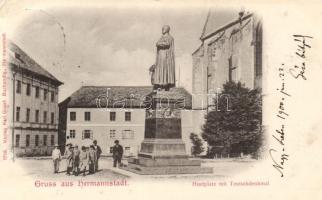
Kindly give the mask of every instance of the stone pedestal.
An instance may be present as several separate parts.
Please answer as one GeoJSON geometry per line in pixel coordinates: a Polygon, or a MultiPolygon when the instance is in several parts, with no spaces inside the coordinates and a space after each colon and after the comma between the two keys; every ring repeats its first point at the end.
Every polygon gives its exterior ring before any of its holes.
{"type": "Polygon", "coordinates": [[[145,133],[144,139],[141,145],[141,148],[137,158],[132,158],[128,159],[128,166],[123,169],[136,173],[148,175],[167,174],[189,174],[212,173],[212,168],[200,168],[201,162],[198,160],[189,160],[186,152],[185,145],[182,139],[181,120],[181,110],[184,109],[185,104],[185,100],[172,91],[158,91],[148,95],[145,102],[146,108],[145,133]]]}

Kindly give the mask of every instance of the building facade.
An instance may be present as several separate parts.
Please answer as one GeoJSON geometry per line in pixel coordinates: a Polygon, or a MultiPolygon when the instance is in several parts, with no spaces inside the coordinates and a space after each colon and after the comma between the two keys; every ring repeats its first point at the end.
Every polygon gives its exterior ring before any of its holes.
{"type": "Polygon", "coordinates": [[[15,44],[10,41],[9,48],[9,66],[12,73],[12,86],[10,103],[12,101],[13,109],[12,118],[13,137],[14,153],[18,156],[50,155],[53,148],[58,139],[58,119],[59,115],[58,110],[58,88],[62,83],[46,70],[37,63],[15,44]]]}
{"type": "Polygon", "coordinates": [[[227,19],[227,23],[219,24],[214,23],[217,16],[215,11],[210,11],[206,21],[204,29],[200,39],[201,43],[200,47],[192,54],[193,62],[193,95],[197,97],[193,99],[193,108],[198,109],[205,109],[214,103],[207,96],[209,94],[213,94],[221,90],[223,84],[229,81],[239,82],[239,81],[249,88],[261,88],[262,76],[262,23],[254,14],[241,12],[237,13],[235,19],[231,17],[227,19]]]}
{"type": "MultiPolygon", "coordinates": [[[[97,140],[102,149],[104,155],[111,155],[111,150],[115,140],[119,140],[124,149],[124,156],[136,156],[139,152],[141,143],[144,139],[145,121],[145,109],[144,105],[145,97],[152,91],[152,87],[148,86],[83,86],[64,101],[60,103],[61,116],[66,116],[66,126],[61,126],[60,134],[63,141],[66,136],[65,143],[69,143],[76,144],[80,146],[84,145],[87,146],[92,143],[93,140],[97,140]]],[[[181,115],[182,119],[182,132],[183,138],[186,143],[187,153],[190,153],[191,143],[188,135],[192,132],[191,96],[184,88],[175,88],[176,91],[186,99],[185,110],[183,110],[181,115]]],[[[64,144],[64,141],[59,142],[64,144]]]]}
{"type": "Polygon", "coordinates": [[[246,87],[251,89],[258,88],[262,88],[262,24],[260,20],[255,14],[242,11],[241,12],[225,11],[216,12],[216,10],[210,10],[207,17],[200,39],[201,43],[192,55],[193,62],[192,107],[195,112],[194,116],[195,125],[194,130],[197,134],[201,132],[200,128],[204,122],[204,117],[208,110],[215,108],[216,98],[216,94],[221,92],[224,84],[229,81],[240,82],[246,87]]]}

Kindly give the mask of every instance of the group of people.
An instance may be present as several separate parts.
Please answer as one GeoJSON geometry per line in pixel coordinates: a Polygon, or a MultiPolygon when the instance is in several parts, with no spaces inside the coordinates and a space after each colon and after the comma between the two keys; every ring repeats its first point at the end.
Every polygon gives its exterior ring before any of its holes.
{"type": "Polygon", "coordinates": [[[59,165],[61,158],[67,159],[66,160],[67,167],[66,171],[66,175],[73,175],[77,176],[81,173],[82,173],[84,177],[87,170],[88,168],[89,174],[93,174],[98,171],[98,167],[99,159],[101,155],[102,151],[96,140],[94,140],[92,145],[88,147],[82,146],[80,150],[77,145],[73,146],[71,143],[67,144],[65,150],[64,154],[62,157],[58,147],[60,146],[56,145],[55,144],[55,148],[52,153],[52,157],[54,165],[54,173],[58,173],[59,171],[59,165]]]}
{"type": "MultiPolygon", "coordinates": [[[[55,148],[52,153],[52,157],[54,166],[54,173],[59,173],[59,165],[62,158],[66,160],[67,164],[66,175],[73,175],[77,176],[82,173],[84,177],[88,168],[89,174],[93,174],[98,171],[98,167],[99,159],[102,153],[102,151],[96,140],[94,140],[92,145],[88,147],[82,146],[79,151],[78,145],[74,145],[74,146],[70,143],[66,145],[65,152],[62,157],[58,145],[55,145],[55,148]]],[[[113,153],[113,167],[121,166],[123,153],[123,147],[120,145],[118,140],[115,140],[115,144],[112,149],[113,153]]]]}

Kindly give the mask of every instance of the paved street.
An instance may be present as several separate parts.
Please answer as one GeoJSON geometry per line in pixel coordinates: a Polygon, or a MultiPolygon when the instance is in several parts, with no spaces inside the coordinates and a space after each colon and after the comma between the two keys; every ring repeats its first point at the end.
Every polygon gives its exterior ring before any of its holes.
{"type": "Polygon", "coordinates": [[[214,160],[203,160],[202,166],[206,167],[213,167],[215,173],[204,175],[177,175],[141,176],[125,171],[121,169],[112,169],[112,158],[100,158],[100,169],[97,173],[83,177],[81,175],[77,177],[72,175],[70,176],[66,175],[66,164],[65,159],[61,161],[60,169],[60,173],[56,174],[53,173],[53,169],[52,160],[47,158],[21,158],[16,160],[16,164],[20,165],[26,169],[25,174],[27,176],[33,176],[34,178],[38,178],[52,180],[75,180],[84,179],[93,180],[91,179],[100,180],[112,179],[133,178],[138,178],[142,177],[149,178],[180,178],[185,179],[201,177],[204,178],[222,178],[229,177],[239,172],[252,168],[255,163],[255,160],[228,159],[214,160]]]}
{"type": "MultiPolygon", "coordinates": [[[[71,175],[70,176],[66,175],[66,160],[62,160],[60,163],[60,173],[56,174],[53,173],[53,166],[52,161],[51,159],[41,158],[22,158],[16,160],[16,163],[22,165],[26,170],[25,176],[32,176],[36,178],[47,179],[54,180],[52,179],[63,180],[77,180],[82,178],[83,180],[84,176],[80,175],[78,177],[71,175]]],[[[96,173],[91,175],[87,175],[85,178],[88,179],[95,179],[95,180],[103,178],[104,179],[118,179],[127,178],[127,176],[120,174],[111,171],[112,163],[112,159],[102,158],[101,160],[100,158],[99,169],[100,167],[99,172],[96,173]]]]}

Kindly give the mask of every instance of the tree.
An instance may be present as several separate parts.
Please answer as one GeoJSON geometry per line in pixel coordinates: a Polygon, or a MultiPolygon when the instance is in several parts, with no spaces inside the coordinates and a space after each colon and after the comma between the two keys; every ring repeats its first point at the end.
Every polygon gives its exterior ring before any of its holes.
{"type": "Polygon", "coordinates": [[[211,146],[220,147],[222,148],[221,153],[237,154],[241,152],[249,154],[250,153],[256,153],[261,145],[262,137],[262,131],[261,127],[262,121],[262,109],[261,92],[257,89],[249,90],[251,89],[244,87],[239,81],[238,83],[232,82],[228,82],[223,85],[223,90],[221,94],[217,94],[217,107],[206,115],[206,121],[203,127],[202,138],[211,146]]]}
{"type": "Polygon", "coordinates": [[[190,139],[193,145],[192,148],[192,155],[196,156],[197,155],[198,155],[204,151],[203,143],[201,139],[197,134],[191,133],[190,135],[190,139]]]}

